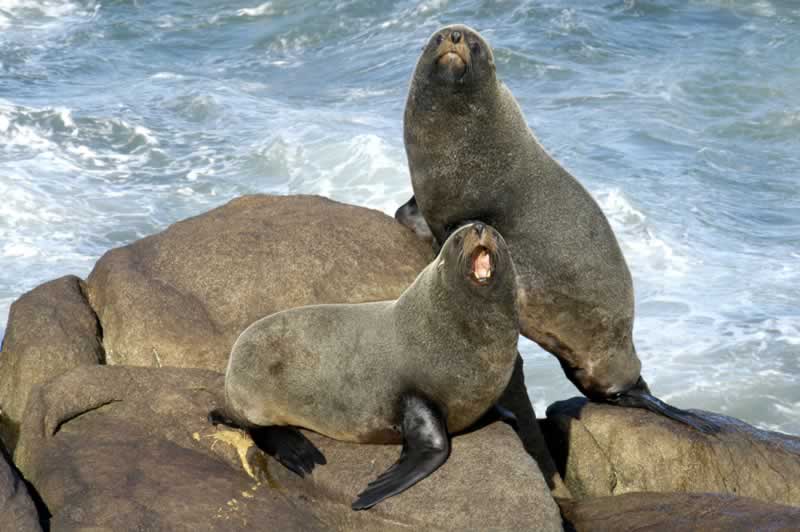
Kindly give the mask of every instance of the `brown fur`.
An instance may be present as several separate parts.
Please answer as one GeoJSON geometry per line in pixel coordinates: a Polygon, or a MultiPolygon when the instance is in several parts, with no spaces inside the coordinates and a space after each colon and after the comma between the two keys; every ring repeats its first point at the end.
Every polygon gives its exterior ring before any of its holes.
{"type": "Polygon", "coordinates": [[[356,442],[395,443],[401,441],[399,404],[403,395],[413,392],[436,403],[446,414],[447,428],[455,433],[468,427],[499,399],[510,378],[515,362],[519,318],[516,299],[516,276],[505,241],[492,228],[486,227],[480,237],[472,224],[451,235],[437,258],[425,268],[398,300],[348,305],[317,305],[284,311],[259,320],[242,333],[233,347],[225,379],[227,413],[250,426],[288,425],[304,427],[336,439],[356,442]],[[472,257],[477,245],[491,251],[493,271],[489,284],[479,284],[472,278],[472,257]]]}
{"type": "MultiPolygon", "coordinates": [[[[440,243],[450,229],[466,220],[480,220],[497,228],[504,235],[513,255],[523,302],[520,311],[522,333],[558,357],[569,378],[590,398],[607,398],[631,388],[639,379],[641,366],[632,341],[634,306],[632,280],[621,250],[604,214],[586,190],[542,148],[530,130],[517,103],[507,87],[496,78],[492,47],[474,30],[460,24],[439,29],[423,50],[410,84],[404,119],[405,142],[416,203],[434,236],[440,243]],[[438,65],[454,31],[461,33],[458,49],[469,53],[465,75],[454,81],[448,65],[438,65]]],[[[404,219],[410,219],[411,209],[404,209],[404,219]]]]}

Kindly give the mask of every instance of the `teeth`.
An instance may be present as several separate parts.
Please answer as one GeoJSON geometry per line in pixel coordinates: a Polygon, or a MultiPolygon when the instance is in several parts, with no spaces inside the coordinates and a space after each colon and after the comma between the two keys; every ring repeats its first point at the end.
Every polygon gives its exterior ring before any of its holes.
{"type": "Polygon", "coordinates": [[[492,276],[491,257],[486,251],[482,251],[475,259],[473,265],[473,274],[476,279],[480,281],[488,280],[492,276]]]}
{"type": "Polygon", "coordinates": [[[479,280],[485,280],[491,278],[491,271],[479,271],[481,272],[476,272],[475,277],[479,280]]]}

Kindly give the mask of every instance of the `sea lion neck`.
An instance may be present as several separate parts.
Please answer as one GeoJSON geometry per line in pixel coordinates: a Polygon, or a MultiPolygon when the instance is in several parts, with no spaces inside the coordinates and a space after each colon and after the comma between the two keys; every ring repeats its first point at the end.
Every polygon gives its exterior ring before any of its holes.
{"type": "MultiPolygon", "coordinates": [[[[456,330],[462,335],[475,328],[475,322],[516,327],[518,320],[516,273],[505,241],[494,229],[479,222],[468,224],[457,230],[448,238],[436,259],[423,270],[408,290],[397,300],[396,305],[408,309],[421,308],[432,309],[438,318],[434,323],[418,324],[426,328],[456,330]],[[460,325],[454,329],[453,324],[460,325]]],[[[422,314],[412,310],[403,314],[412,316],[422,314]]]]}

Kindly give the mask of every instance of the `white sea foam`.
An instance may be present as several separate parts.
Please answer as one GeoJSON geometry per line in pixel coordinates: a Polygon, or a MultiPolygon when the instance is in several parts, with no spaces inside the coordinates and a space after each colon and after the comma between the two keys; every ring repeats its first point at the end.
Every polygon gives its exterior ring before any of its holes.
{"type": "Polygon", "coordinates": [[[67,1],[33,0],[0,0],[0,11],[7,13],[15,17],[25,12],[33,12],[45,16],[55,18],[62,17],[70,14],[79,9],[78,5],[67,1]]]}
{"type": "Polygon", "coordinates": [[[763,17],[774,17],[777,12],[773,3],[768,0],[700,0],[700,3],[710,4],[743,12],[744,13],[751,13],[763,17]]]}
{"type": "MultiPolygon", "coordinates": [[[[145,127],[140,125],[138,125],[133,127],[134,134],[139,136],[143,138],[147,144],[154,146],[158,145],[159,143],[152,131],[145,127]]],[[[131,127],[123,122],[122,123],[128,127],[131,127]]]]}
{"type": "Polygon", "coordinates": [[[253,8],[242,8],[237,11],[237,16],[255,17],[273,15],[275,12],[273,7],[272,2],[265,2],[253,8]]]}
{"type": "Polygon", "coordinates": [[[34,246],[19,242],[9,242],[4,245],[2,249],[2,254],[7,257],[12,258],[31,258],[40,254],[40,251],[34,246]]]}
{"type": "Polygon", "coordinates": [[[171,15],[163,15],[157,19],[157,27],[164,29],[169,29],[174,28],[178,20],[177,18],[171,15]]]}
{"type": "Polygon", "coordinates": [[[72,113],[70,109],[62,107],[59,107],[54,109],[60,119],[64,128],[75,128],[76,126],[74,121],[72,117],[72,113]]]}
{"type": "Polygon", "coordinates": [[[434,11],[443,9],[448,4],[448,0],[427,0],[419,3],[416,7],[414,11],[415,14],[425,14],[434,11]]]}
{"type": "Polygon", "coordinates": [[[71,145],[66,147],[66,151],[77,155],[83,159],[88,159],[97,162],[102,162],[98,160],[97,153],[86,145],[82,145],[74,146],[71,145]]]}
{"type": "Polygon", "coordinates": [[[617,235],[626,258],[638,268],[658,271],[665,275],[676,276],[684,276],[690,269],[690,258],[684,254],[676,251],[674,243],[669,243],[663,238],[657,235],[654,229],[649,226],[645,215],[642,211],[634,207],[619,188],[614,188],[596,193],[596,198],[602,209],[608,218],[617,235]]]}

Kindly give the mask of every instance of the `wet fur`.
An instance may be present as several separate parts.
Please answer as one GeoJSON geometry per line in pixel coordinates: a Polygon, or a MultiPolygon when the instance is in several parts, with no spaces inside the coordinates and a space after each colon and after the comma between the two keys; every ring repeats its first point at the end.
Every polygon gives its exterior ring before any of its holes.
{"type": "Polygon", "coordinates": [[[514,268],[507,249],[498,234],[493,256],[496,269],[491,287],[480,287],[467,278],[471,266],[463,246],[474,244],[468,227],[454,234],[434,261],[425,268],[398,300],[359,304],[321,305],[287,310],[259,320],[242,333],[233,348],[225,378],[226,410],[233,418],[255,426],[284,425],[304,427],[339,440],[374,443],[399,443],[402,439],[400,401],[410,391],[441,406],[449,430],[454,433],[471,425],[496,402],[509,380],[516,355],[518,317],[514,268]]]}
{"type": "MultiPolygon", "coordinates": [[[[450,230],[465,220],[480,220],[494,226],[503,234],[514,256],[522,302],[520,312],[522,333],[559,358],[567,377],[587,396],[596,400],[616,400],[640,381],[641,364],[633,344],[634,294],[631,276],[617,241],[604,213],[583,186],[546,152],[529,128],[518,104],[506,86],[496,78],[491,48],[475,30],[457,24],[437,31],[423,50],[411,80],[404,118],[405,145],[415,194],[398,219],[419,226],[421,213],[436,241],[441,242],[450,230]],[[471,55],[464,82],[453,83],[437,72],[436,59],[440,51],[436,35],[446,36],[458,29],[467,40],[477,44],[480,52],[471,55]]],[[[639,396],[634,403],[662,413],[654,404],[639,396]]]]}

